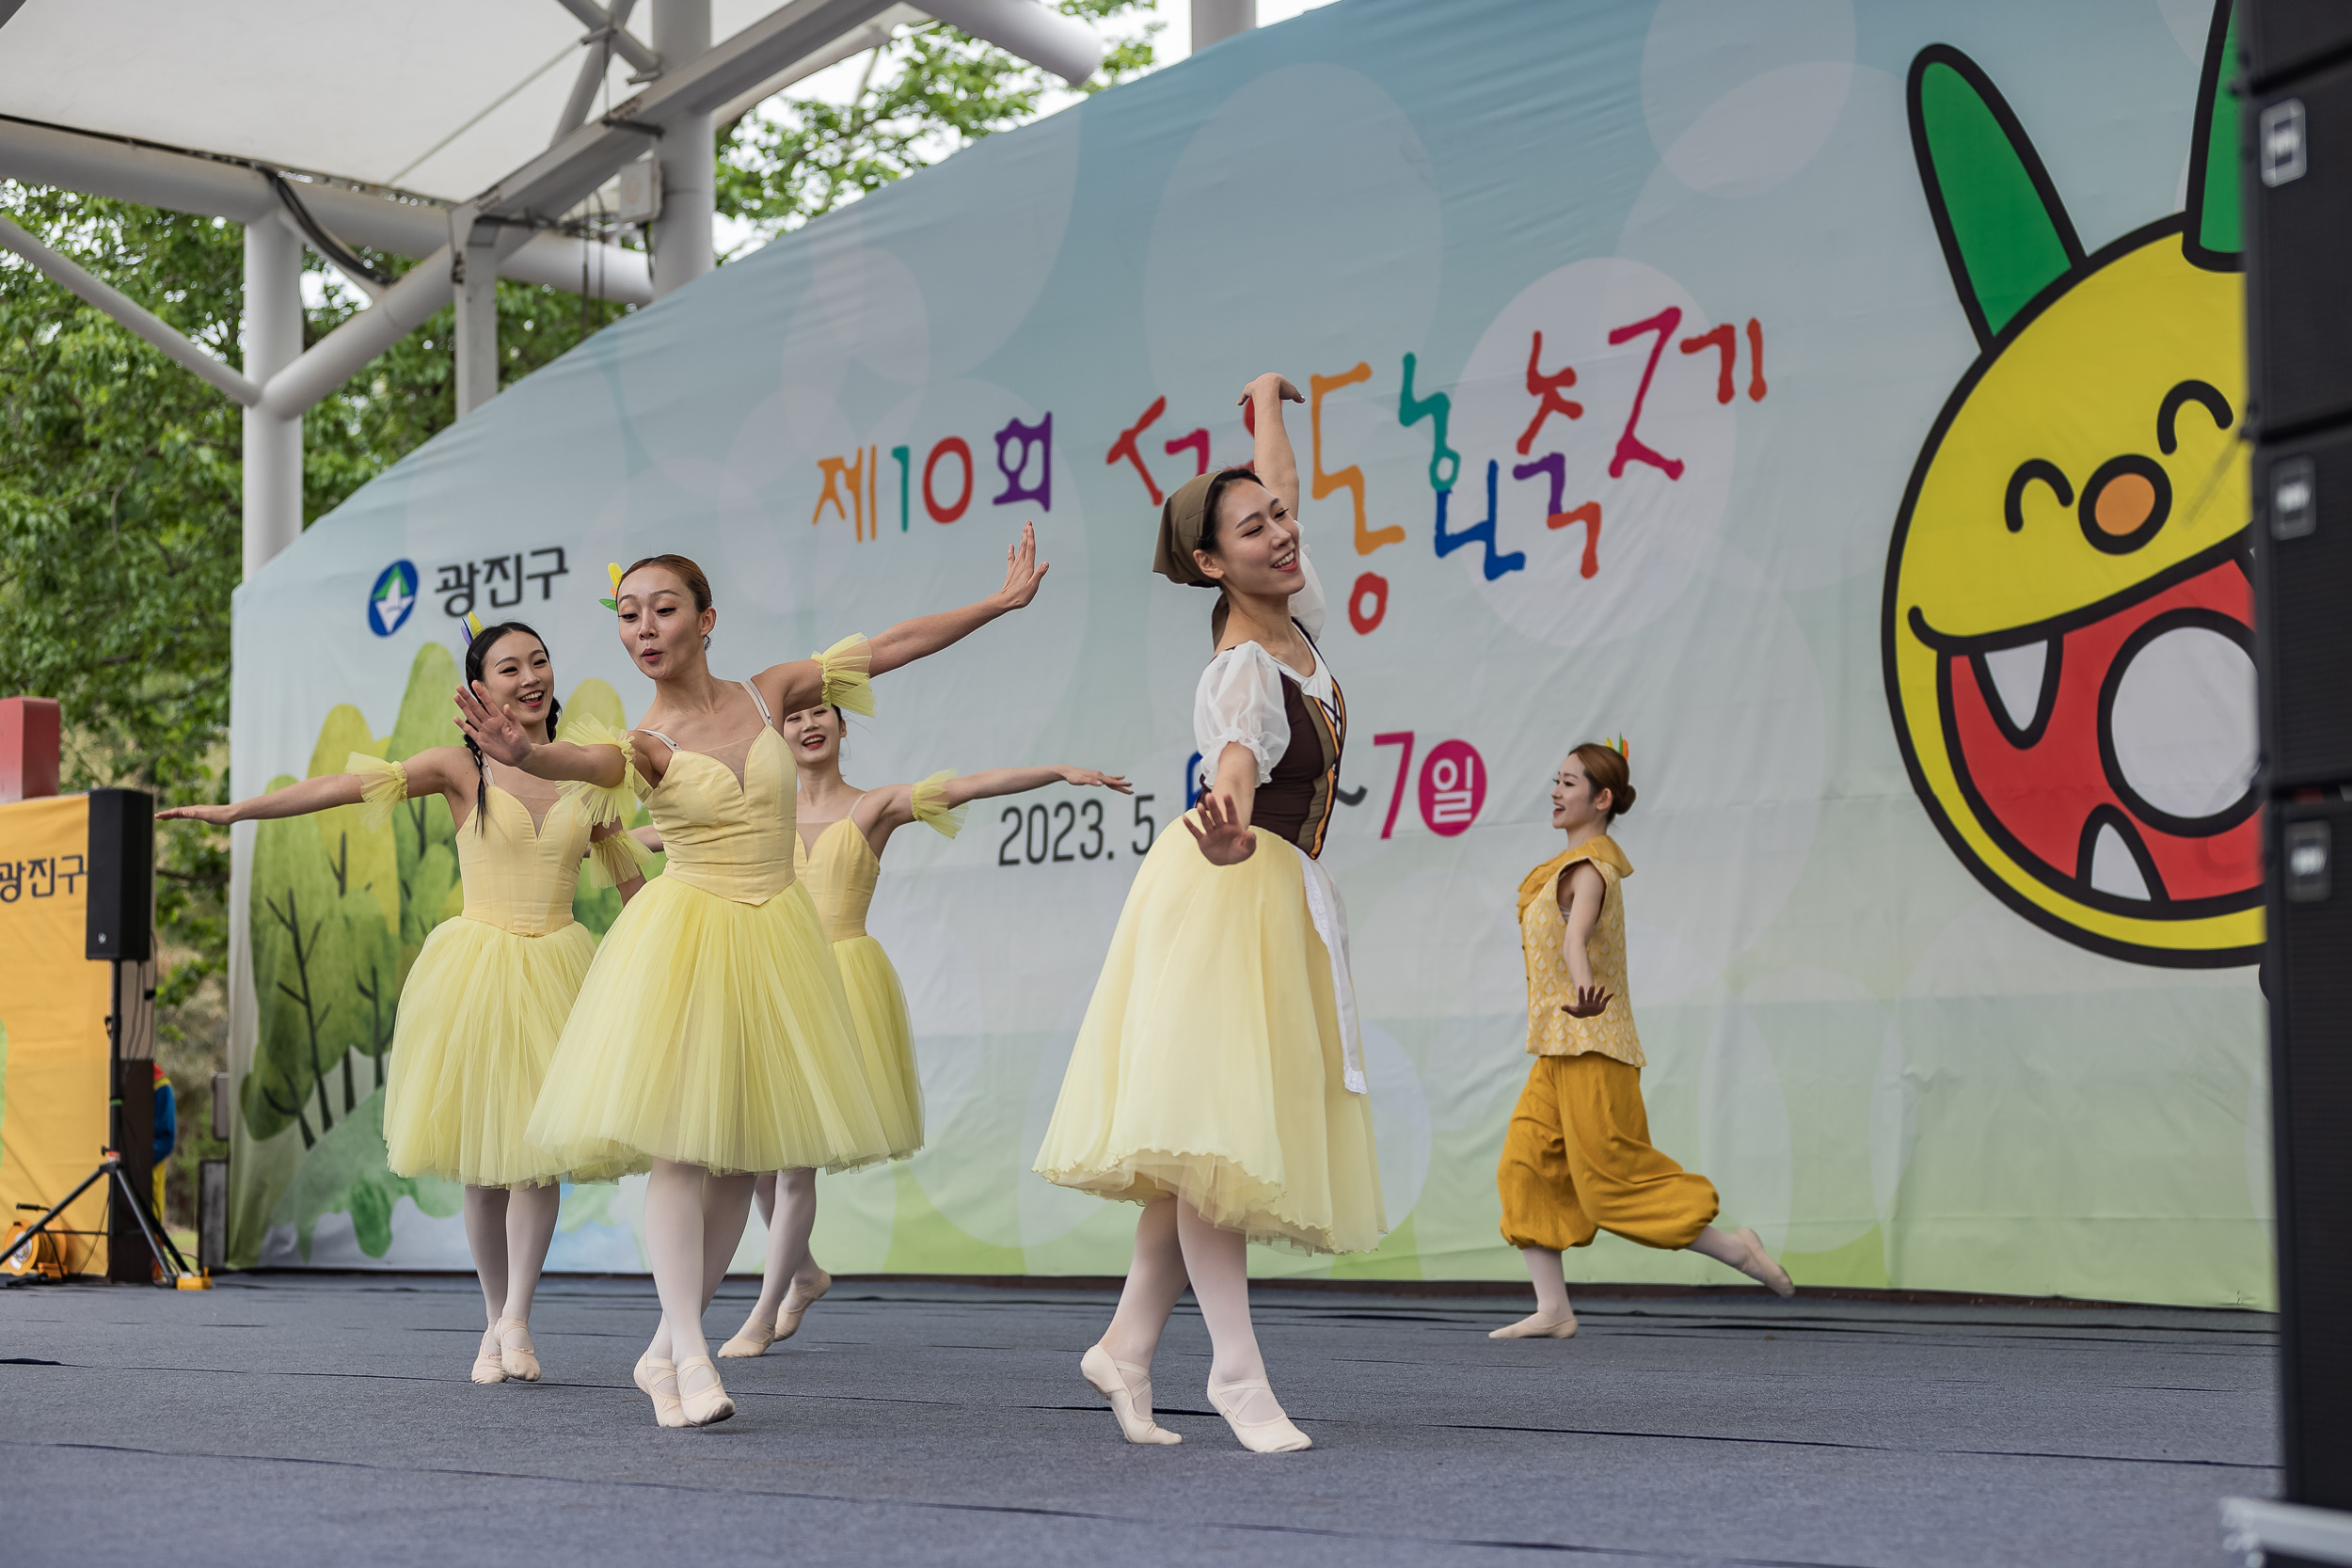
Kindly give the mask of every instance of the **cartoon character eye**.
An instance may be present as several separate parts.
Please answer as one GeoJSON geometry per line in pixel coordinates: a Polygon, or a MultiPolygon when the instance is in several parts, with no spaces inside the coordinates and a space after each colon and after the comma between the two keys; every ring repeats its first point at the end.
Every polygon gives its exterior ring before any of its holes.
{"type": "Polygon", "coordinates": [[[2055,464],[2043,459],[2032,458],[2020,465],[2013,473],[2007,486],[2004,503],[2004,514],[2009,532],[2021,532],[2025,525],[2022,510],[2023,496],[2027,485],[2038,481],[2045,484],[2053,493],[2061,506],[2071,506],[2074,499],[2074,493],[2065,474],[2055,464]]]}
{"type": "Polygon", "coordinates": [[[2194,402],[2203,406],[2211,415],[2217,428],[2225,431],[2233,426],[2234,415],[2228,400],[2215,387],[2201,380],[2188,379],[2177,384],[2167,393],[2161,404],[2156,422],[2156,431],[2160,451],[2169,456],[2176,451],[2175,422],[2177,414],[2185,404],[2194,402]]]}

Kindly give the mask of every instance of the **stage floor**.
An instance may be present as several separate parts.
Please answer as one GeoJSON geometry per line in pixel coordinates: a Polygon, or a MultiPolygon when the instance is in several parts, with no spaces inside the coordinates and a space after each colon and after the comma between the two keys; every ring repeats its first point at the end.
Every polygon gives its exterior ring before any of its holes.
{"type": "MultiPolygon", "coordinates": [[[[533,1316],[546,1381],[476,1388],[465,1380],[481,1321],[471,1283],[441,1276],[232,1276],[206,1294],[77,1285],[0,1290],[0,1556],[25,1568],[90,1561],[319,1565],[632,1562],[786,1564],[1503,1564],[1594,1558],[1645,1564],[2217,1564],[2217,1498],[2276,1491],[2272,1320],[2248,1312],[1867,1305],[1743,1298],[1593,1299],[1574,1341],[1488,1342],[1484,1332],[1526,1309],[1514,1301],[1259,1291],[1258,1323],[1277,1386],[1316,1449],[1264,1458],[1242,1451],[1201,1397],[1208,1339],[1187,1300],[1163,1345],[1155,1385],[1179,1448],[1128,1448],[1075,1368],[1108,1315],[1104,1292],[841,1283],[792,1339],[755,1361],[721,1363],[740,1414],[707,1431],[660,1431],[628,1374],[655,1317],[649,1283],[613,1279],[550,1280],[533,1316]]],[[[732,1280],[708,1316],[714,1345],[742,1320],[752,1290],[732,1280]]]]}

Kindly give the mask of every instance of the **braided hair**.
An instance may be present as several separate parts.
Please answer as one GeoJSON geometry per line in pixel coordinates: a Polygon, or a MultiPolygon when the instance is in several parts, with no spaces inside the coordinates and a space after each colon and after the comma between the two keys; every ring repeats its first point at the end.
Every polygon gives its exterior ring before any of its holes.
{"type": "MultiPolygon", "coordinates": [[[[468,644],[463,673],[469,691],[483,678],[487,654],[501,638],[516,631],[530,636],[545,650],[545,640],[530,626],[516,620],[485,626],[468,644]]],[[[463,742],[472,757],[477,772],[477,789],[473,816],[479,832],[486,832],[484,809],[486,800],[487,776],[485,760],[473,736],[466,735],[463,742]]],[[[560,722],[561,704],[550,691],[546,723],[548,734],[552,741],[560,722]]]]}

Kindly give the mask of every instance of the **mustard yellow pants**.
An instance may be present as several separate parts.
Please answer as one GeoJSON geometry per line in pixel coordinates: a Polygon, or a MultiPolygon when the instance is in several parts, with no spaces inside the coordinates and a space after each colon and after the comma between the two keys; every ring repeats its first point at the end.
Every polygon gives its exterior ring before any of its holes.
{"type": "Polygon", "coordinates": [[[1503,1238],[1513,1246],[1563,1250],[1588,1245],[1600,1228],[1655,1249],[1687,1247],[1719,1212],[1719,1196],[1708,1178],[1685,1170],[1650,1144],[1638,1068],[1590,1053],[1572,1056],[1537,1056],[1509,1122],[1498,1173],[1503,1238]]]}

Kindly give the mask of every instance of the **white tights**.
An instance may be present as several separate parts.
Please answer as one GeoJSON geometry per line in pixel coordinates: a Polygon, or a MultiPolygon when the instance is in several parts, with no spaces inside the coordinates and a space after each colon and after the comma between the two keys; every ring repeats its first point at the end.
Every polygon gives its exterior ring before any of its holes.
{"type": "Polygon", "coordinates": [[[760,1174],[755,1180],[754,1196],[769,1230],[761,1295],[751,1318],[772,1325],[776,1322],[787,1289],[795,1282],[814,1286],[819,1272],[809,1253],[809,1243],[818,1211],[815,1169],[804,1168],[760,1174]]]}
{"type": "MultiPolygon", "coordinates": [[[[1115,1361],[1150,1368],[1163,1329],[1177,1300],[1189,1283],[1212,1338],[1213,1356],[1209,1381],[1215,1387],[1265,1380],[1266,1373],[1250,1316],[1244,1234],[1211,1225],[1194,1207],[1172,1196],[1162,1196],[1147,1204],[1137,1225],[1132,1265],[1104,1346],[1115,1361]]],[[[1237,1414],[1245,1420],[1270,1419],[1281,1413],[1268,1393],[1246,1395],[1237,1414]]]]}
{"type": "Polygon", "coordinates": [[[469,1247],[485,1300],[486,1326],[493,1326],[503,1317],[528,1322],[536,1288],[557,1221],[561,1186],[550,1184],[511,1190],[469,1185],[465,1188],[463,1212],[469,1247]]]}
{"type": "Polygon", "coordinates": [[[716,1175],[700,1166],[656,1159],[645,1194],[646,1243],[661,1309],[661,1321],[646,1353],[649,1356],[680,1364],[709,1355],[701,1322],[739,1241],[751,1204],[753,1179],[748,1175],[716,1175]]]}

